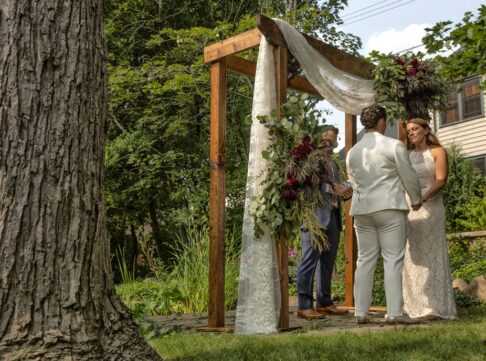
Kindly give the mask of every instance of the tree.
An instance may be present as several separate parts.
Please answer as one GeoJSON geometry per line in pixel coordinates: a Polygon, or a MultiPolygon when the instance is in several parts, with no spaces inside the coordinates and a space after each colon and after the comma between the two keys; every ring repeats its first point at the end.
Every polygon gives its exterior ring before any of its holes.
{"type": "Polygon", "coordinates": [[[447,77],[453,81],[459,81],[463,78],[475,75],[481,75],[485,73],[486,69],[486,5],[481,5],[476,16],[471,12],[466,12],[462,21],[453,26],[451,21],[440,22],[431,28],[426,29],[427,33],[423,40],[429,54],[436,55],[438,60],[442,63],[441,74],[447,77]]]}
{"type": "Polygon", "coordinates": [[[103,166],[106,131],[107,78],[103,34],[102,0],[69,0],[25,1],[5,0],[0,3],[0,225],[0,359],[8,360],[159,360],[153,350],[146,344],[121,303],[114,294],[106,221],[106,205],[103,192],[103,166]]]}

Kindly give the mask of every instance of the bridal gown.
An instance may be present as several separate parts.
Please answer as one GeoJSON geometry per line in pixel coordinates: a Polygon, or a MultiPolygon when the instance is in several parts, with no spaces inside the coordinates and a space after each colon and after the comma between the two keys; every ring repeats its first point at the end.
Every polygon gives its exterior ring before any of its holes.
{"type": "MultiPolygon", "coordinates": [[[[403,280],[404,311],[411,317],[420,317],[432,315],[447,319],[456,318],[456,310],[451,279],[445,229],[445,210],[441,193],[425,202],[418,211],[410,211],[408,218],[408,239],[404,261],[403,280]]],[[[417,173],[423,194],[430,188],[435,181],[435,162],[429,148],[423,152],[415,151],[410,152],[410,160],[417,173]]]]}

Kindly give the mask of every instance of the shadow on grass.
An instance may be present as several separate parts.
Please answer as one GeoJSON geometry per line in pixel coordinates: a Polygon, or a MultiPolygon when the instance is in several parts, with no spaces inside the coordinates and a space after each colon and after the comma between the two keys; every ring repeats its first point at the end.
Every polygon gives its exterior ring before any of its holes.
{"type": "Polygon", "coordinates": [[[182,334],[170,336],[152,341],[153,345],[164,360],[215,360],[219,361],[234,360],[262,360],[269,361],[286,360],[331,360],[336,361],[399,360],[485,360],[486,350],[486,320],[480,316],[463,322],[457,321],[442,323],[429,328],[398,328],[384,332],[340,333],[328,335],[308,335],[300,333],[268,336],[246,336],[203,334],[182,334]]]}

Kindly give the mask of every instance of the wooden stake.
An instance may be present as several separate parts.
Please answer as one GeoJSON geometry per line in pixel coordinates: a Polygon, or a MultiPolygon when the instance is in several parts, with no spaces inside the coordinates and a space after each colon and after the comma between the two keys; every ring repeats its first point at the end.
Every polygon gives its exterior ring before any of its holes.
{"type": "Polygon", "coordinates": [[[210,229],[209,260],[209,290],[208,323],[209,328],[223,327],[225,320],[225,208],[225,172],[226,150],[226,106],[227,102],[226,95],[227,82],[226,75],[226,59],[224,58],[211,64],[211,87],[210,130],[210,209],[209,213],[210,229]]]}

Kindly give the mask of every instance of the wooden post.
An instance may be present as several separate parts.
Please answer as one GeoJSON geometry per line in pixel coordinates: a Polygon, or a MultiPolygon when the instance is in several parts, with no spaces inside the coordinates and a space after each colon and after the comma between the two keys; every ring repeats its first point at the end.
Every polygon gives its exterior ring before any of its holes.
{"type": "Polygon", "coordinates": [[[227,86],[226,71],[226,59],[224,58],[211,64],[211,92],[210,115],[210,205],[209,218],[210,224],[209,259],[209,294],[208,317],[208,328],[214,328],[223,327],[225,322],[225,206],[225,171],[226,149],[226,90],[227,86]]]}
{"type": "MultiPolygon", "coordinates": [[[[281,294],[281,306],[279,324],[279,329],[283,330],[289,328],[289,301],[288,278],[288,249],[285,239],[281,239],[277,244],[277,255],[279,267],[280,288],[281,294]]],[[[288,79],[288,58],[287,49],[279,46],[274,49],[275,76],[276,82],[277,106],[277,117],[280,117],[280,112],[282,104],[285,102],[288,79]]]]}
{"type": "MultiPolygon", "coordinates": [[[[352,200],[345,201],[345,243],[344,247],[345,263],[345,306],[350,307],[354,307],[354,275],[356,267],[357,253],[357,245],[356,236],[353,225],[353,217],[349,215],[352,200]]],[[[345,114],[345,150],[346,156],[354,144],[356,144],[357,138],[356,115],[345,114]]]]}

